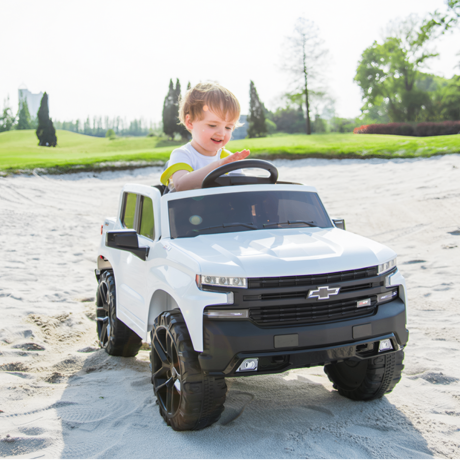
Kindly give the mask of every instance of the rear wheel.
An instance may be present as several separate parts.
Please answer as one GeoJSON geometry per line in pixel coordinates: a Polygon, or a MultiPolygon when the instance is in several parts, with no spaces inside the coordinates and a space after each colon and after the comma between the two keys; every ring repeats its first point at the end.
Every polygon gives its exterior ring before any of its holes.
{"type": "Polygon", "coordinates": [[[212,424],[218,420],[224,408],[227,387],[224,378],[219,378],[207,376],[202,372],[198,359],[198,354],[193,348],[187,327],[179,310],[162,313],[156,320],[151,335],[151,361],[153,390],[158,399],[160,413],[166,422],[176,431],[193,430],[199,430],[212,424]]]}
{"type": "Polygon", "coordinates": [[[394,353],[383,355],[360,361],[347,360],[342,362],[326,365],[324,369],[333,386],[341,395],[353,400],[371,400],[381,398],[384,394],[389,393],[393,390],[396,384],[400,381],[403,367],[404,352],[401,350],[394,353]]]}
{"type": "Polygon", "coordinates": [[[142,339],[133,331],[116,317],[116,290],[114,277],[112,271],[106,271],[101,274],[96,297],[97,313],[97,328],[99,345],[106,350],[108,354],[116,356],[131,357],[137,355],[142,343],[142,339]]]}

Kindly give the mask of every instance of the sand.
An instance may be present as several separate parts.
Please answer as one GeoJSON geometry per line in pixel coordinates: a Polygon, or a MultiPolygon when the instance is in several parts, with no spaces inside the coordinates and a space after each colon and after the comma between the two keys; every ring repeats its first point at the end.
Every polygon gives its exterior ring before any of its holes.
{"type": "Polygon", "coordinates": [[[374,402],[353,402],[338,395],[320,367],[261,377],[227,379],[229,391],[222,419],[214,425],[199,432],[175,433],[160,417],[150,382],[147,347],[135,358],[113,358],[97,348],[94,317],[96,281],[94,271],[102,219],[116,214],[120,188],[125,183],[159,184],[160,168],[150,168],[119,172],[85,173],[57,176],[38,175],[0,178],[0,457],[16,456],[54,458],[235,458],[460,458],[460,154],[416,160],[314,160],[276,161],[281,178],[316,186],[331,216],[346,218],[347,229],[389,245],[399,254],[398,265],[408,282],[410,337],[402,380],[392,393],[374,402]]]}

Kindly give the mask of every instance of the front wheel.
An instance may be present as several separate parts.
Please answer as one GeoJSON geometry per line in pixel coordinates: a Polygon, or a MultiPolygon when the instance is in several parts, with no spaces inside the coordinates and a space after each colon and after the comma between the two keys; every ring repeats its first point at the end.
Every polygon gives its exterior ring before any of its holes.
{"type": "Polygon", "coordinates": [[[133,331],[116,317],[116,294],[115,281],[113,273],[109,271],[105,271],[100,277],[96,296],[97,316],[97,329],[99,345],[106,350],[108,354],[116,356],[131,357],[136,356],[142,344],[142,339],[133,331]]]}
{"type": "Polygon", "coordinates": [[[389,393],[393,390],[396,384],[400,381],[402,372],[404,368],[403,362],[404,356],[404,352],[400,350],[394,353],[387,354],[364,360],[358,361],[347,360],[339,363],[329,364],[324,367],[325,372],[335,388],[341,395],[353,400],[371,400],[381,398],[384,394],[389,393]]]}
{"type": "Polygon", "coordinates": [[[175,310],[163,313],[156,319],[151,335],[151,361],[153,389],[158,401],[160,413],[168,425],[177,431],[194,430],[199,430],[212,424],[218,420],[224,408],[227,387],[224,378],[211,377],[204,374],[198,360],[198,354],[193,348],[187,327],[179,310],[175,310]]]}

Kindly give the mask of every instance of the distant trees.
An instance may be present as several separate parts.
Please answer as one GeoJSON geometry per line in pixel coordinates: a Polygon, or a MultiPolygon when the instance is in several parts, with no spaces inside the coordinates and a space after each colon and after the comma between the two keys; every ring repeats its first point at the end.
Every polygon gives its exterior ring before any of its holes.
{"type": "Polygon", "coordinates": [[[366,124],[396,122],[417,122],[451,120],[460,119],[460,76],[455,76],[449,80],[423,71],[430,59],[438,55],[433,48],[434,41],[442,31],[446,30],[456,23],[460,9],[460,0],[450,0],[452,11],[442,21],[438,12],[431,17],[438,17],[439,23],[435,23],[434,19],[421,21],[413,15],[400,22],[391,24],[387,31],[387,36],[382,43],[375,42],[363,52],[356,73],[355,80],[362,89],[363,103],[361,121],[366,124]]]}
{"type": "MultiPolygon", "coordinates": [[[[177,121],[178,117],[178,99],[176,90],[174,87],[172,79],[170,79],[169,88],[168,93],[165,98],[163,108],[163,130],[166,135],[170,137],[171,140],[174,139],[174,136],[178,129],[177,121]]],[[[177,83],[176,86],[177,89],[177,83]]],[[[180,86],[179,89],[180,92],[180,86]]]]}
{"type": "MultiPolygon", "coordinates": [[[[180,123],[179,116],[179,107],[181,96],[181,86],[179,80],[177,78],[175,90],[175,95],[177,102],[177,110],[176,129],[176,133],[178,133],[184,141],[190,139],[191,137],[190,133],[189,132],[184,125],[180,123]]],[[[191,89],[191,85],[188,81],[187,90],[191,89]]]]}
{"type": "MultiPolygon", "coordinates": [[[[181,87],[179,79],[176,80],[176,84],[175,88],[172,80],[170,78],[169,89],[164,101],[162,118],[163,120],[163,131],[172,141],[177,133],[185,140],[190,138],[190,134],[186,129],[179,121],[179,105],[181,94],[181,87]]],[[[190,81],[187,86],[187,90],[191,88],[190,81]]]]}
{"type": "Polygon", "coordinates": [[[420,31],[415,17],[411,16],[405,20],[393,25],[383,43],[374,42],[372,46],[368,47],[363,53],[356,72],[355,80],[361,88],[363,96],[364,105],[362,109],[364,113],[372,107],[385,103],[390,122],[402,121],[411,122],[419,119],[421,111],[430,104],[430,99],[426,92],[418,88],[416,84],[417,79],[420,75],[421,69],[427,60],[438,55],[428,48],[430,36],[420,31]]]}
{"type": "Polygon", "coordinates": [[[286,49],[284,55],[284,69],[292,75],[292,82],[295,88],[294,93],[298,93],[302,96],[305,107],[305,113],[306,133],[311,135],[310,92],[319,79],[321,71],[325,63],[325,58],[328,52],[324,46],[324,42],[320,37],[318,28],[313,22],[301,17],[296,22],[292,36],[288,37],[286,49]]]}
{"type": "Polygon", "coordinates": [[[4,100],[4,105],[2,113],[0,116],[0,132],[10,131],[13,127],[15,122],[15,117],[12,110],[11,105],[10,107],[9,97],[4,100]]]}
{"type": "Polygon", "coordinates": [[[49,116],[48,100],[48,96],[46,92],[45,92],[41,100],[40,106],[37,114],[38,122],[38,126],[36,130],[36,134],[39,140],[39,146],[51,146],[55,147],[57,143],[57,139],[55,129],[52,120],[49,116]]]}
{"type": "Polygon", "coordinates": [[[16,126],[17,131],[18,130],[24,130],[31,129],[32,127],[31,119],[29,111],[28,106],[27,100],[23,99],[25,100],[20,101],[20,108],[18,116],[18,122],[16,126]]]}
{"type": "Polygon", "coordinates": [[[265,123],[265,116],[263,106],[260,101],[258,94],[253,81],[251,79],[250,84],[250,103],[248,120],[249,124],[248,131],[248,138],[265,137],[267,134],[267,127],[265,123]]]}

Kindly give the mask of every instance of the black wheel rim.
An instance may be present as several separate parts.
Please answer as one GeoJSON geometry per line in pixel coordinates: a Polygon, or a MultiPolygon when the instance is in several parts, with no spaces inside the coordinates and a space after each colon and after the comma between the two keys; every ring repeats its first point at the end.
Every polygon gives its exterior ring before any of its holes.
{"type": "Polygon", "coordinates": [[[152,380],[156,396],[163,411],[169,416],[173,416],[177,411],[180,405],[181,395],[181,374],[177,350],[173,338],[168,330],[163,328],[157,328],[153,336],[152,345],[152,380]]]}
{"type": "Polygon", "coordinates": [[[111,336],[112,328],[112,322],[113,308],[110,307],[112,300],[112,294],[108,285],[106,281],[102,280],[99,286],[102,303],[102,310],[98,310],[97,314],[99,344],[102,348],[106,348],[111,336]]]}

